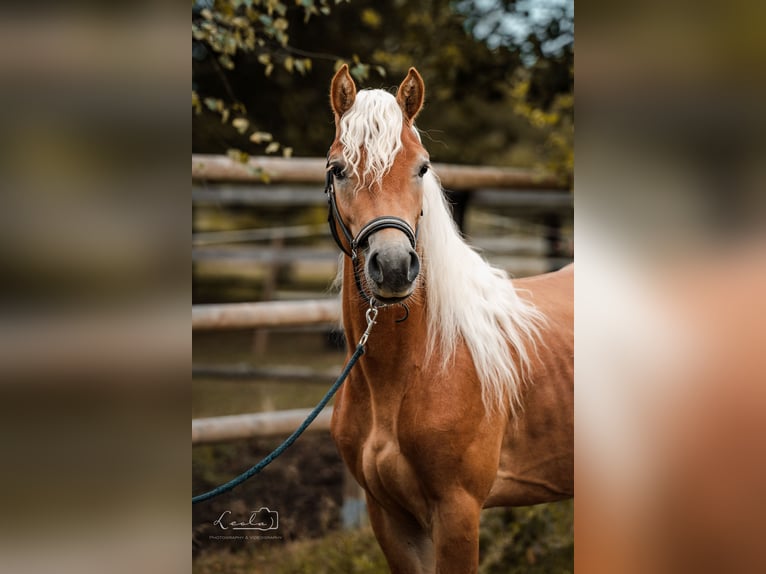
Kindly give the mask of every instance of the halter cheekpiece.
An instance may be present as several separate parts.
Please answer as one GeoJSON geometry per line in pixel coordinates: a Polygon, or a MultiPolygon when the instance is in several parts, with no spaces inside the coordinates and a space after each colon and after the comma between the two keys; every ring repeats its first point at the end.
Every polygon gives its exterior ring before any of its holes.
{"type": "Polygon", "coordinates": [[[328,223],[333,238],[343,253],[351,259],[357,288],[360,294],[368,303],[372,303],[374,299],[367,294],[362,285],[357,264],[358,260],[358,249],[364,246],[371,235],[383,229],[390,228],[397,229],[403,232],[409,240],[412,249],[416,249],[418,234],[418,229],[414,229],[404,220],[395,216],[383,216],[375,218],[364,225],[355,238],[345,223],[338,209],[335,194],[333,172],[328,169],[326,175],[325,193],[328,200],[328,223]],[[338,231],[338,227],[347,242],[342,241],[338,231]]]}
{"type": "Polygon", "coordinates": [[[366,224],[355,238],[345,223],[338,209],[335,194],[332,171],[328,170],[326,176],[325,194],[328,198],[328,222],[331,233],[336,243],[343,252],[353,260],[357,259],[357,249],[364,245],[371,235],[385,228],[392,228],[400,230],[407,236],[412,248],[416,248],[418,233],[403,219],[393,216],[383,216],[375,218],[366,224]],[[337,230],[339,227],[348,245],[348,247],[342,242],[337,230]]]}

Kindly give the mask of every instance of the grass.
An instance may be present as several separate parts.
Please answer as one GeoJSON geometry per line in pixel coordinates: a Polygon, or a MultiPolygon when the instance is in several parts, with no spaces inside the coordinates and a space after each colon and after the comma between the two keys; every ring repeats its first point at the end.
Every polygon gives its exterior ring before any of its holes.
{"type": "MultiPolygon", "coordinates": [[[[481,574],[569,574],[573,573],[573,501],[513,509],[493,509],[484,512],[480,535],[482,561],[479,570],[481,574]]],[[[238,574],[268,573],[273,574],[328,574],[332,573],[373,574],[390,572],[370,527],[352,531],[331,533],[321,538],[280,544],[253,546],[238,552],[209,549],[200,553],[194,560],[193,574],[210,574],[217,573],[238,574]]]]}
{"type": "Polygon", "coordinates": [[[241,552],[213,551],[202,552],[193,562],[193,574],[211,574],[215,573],[238,574],[334,574],[338,573],[357,574],[382,574],[390,572],[370,528],[364,528],[357,531],[345,532],[336,532],[319,539],[299,541],[286,544],[253,547],[241,552]]]}

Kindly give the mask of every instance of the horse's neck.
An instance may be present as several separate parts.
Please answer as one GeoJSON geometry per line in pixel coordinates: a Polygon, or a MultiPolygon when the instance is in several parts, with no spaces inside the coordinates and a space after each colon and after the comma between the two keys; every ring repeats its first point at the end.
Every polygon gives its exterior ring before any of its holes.
{"type": "MultiPolygon", "coordinates": [[[[372,328],[366,347],[365,356],[370,357],[382,355],[386,356],[391,360],[406,361],[425,354],[426,340],[425,312],[422,304],[407,302],[407,309],[399,305],[380,307],[375,324],[372,328]]],[[[343,321],[345,334],[349,345],[353,351],[367,327],[366,311],[370,308],[354,293],[343,301],[343,321]]]]}
{"type": "MultiPolygon", "coordinates": [[[[416,293],[406,301],[407,309],[399,305],[380,307],[375,324],[369,336],[362,362],[372,368],[363,369],[366,376],[376,372],[375,366],[385,366],[384,374],[388,377],[395,378],[398,371],[404,372],[423,361],[427,340],[426,312],[423,293],[416,293]],[[398,321],[406,316],[406,321],[398,321]]],[[[367,326],[366,314],[369,307],[358,293],[351,266],[348,262],[344,270],[342,303],[344,331],[350,348],[354,349],[367,326]]]]}

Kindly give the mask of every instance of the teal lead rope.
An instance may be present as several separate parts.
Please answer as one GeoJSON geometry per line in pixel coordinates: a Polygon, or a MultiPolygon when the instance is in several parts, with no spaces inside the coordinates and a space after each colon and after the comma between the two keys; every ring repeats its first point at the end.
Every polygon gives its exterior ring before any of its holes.
{"type": "Polygon", "coordinates": [[[367,313],[367,327],[358,344],[355,351],[344,368],[339,377],[325,395],[300,426],[281,444],[277,448],[255,465],[230,481],[202,494],[192,497],[192,505],[208,500],[231,490],[260,472],[294,443],[315,419],[331,399],[346,379],[354,365],[364,353],[367,340],[378,313],[378,309],[371,306],[367,313]]]}

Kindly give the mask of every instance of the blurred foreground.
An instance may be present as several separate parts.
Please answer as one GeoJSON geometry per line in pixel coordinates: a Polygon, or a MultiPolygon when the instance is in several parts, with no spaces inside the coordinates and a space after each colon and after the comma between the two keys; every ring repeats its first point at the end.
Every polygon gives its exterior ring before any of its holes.
{"type": "Polygon", "coordinates": [[[575,236],[578,252],[576,291],[576,460],[577,570],[590,573],[766,572],[766,555],[763,551],[763,517],[766,513],[766,385],[766,298],[766,129],[763,65],[766,42],[750,23],[764,17],[764,6],[737,2],[693,7],[648,3],[632,14],[615,10],[592,21],[584,9],[578,12],[578,121],[575,236]]]}

